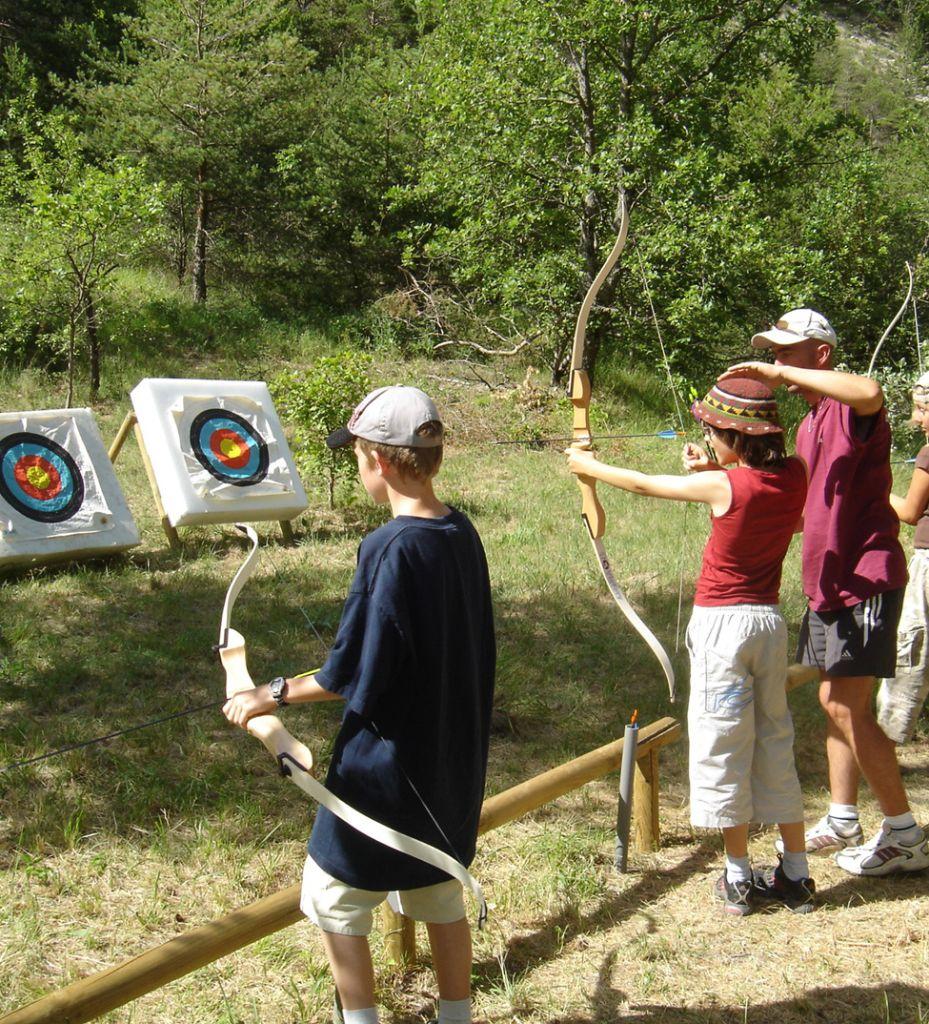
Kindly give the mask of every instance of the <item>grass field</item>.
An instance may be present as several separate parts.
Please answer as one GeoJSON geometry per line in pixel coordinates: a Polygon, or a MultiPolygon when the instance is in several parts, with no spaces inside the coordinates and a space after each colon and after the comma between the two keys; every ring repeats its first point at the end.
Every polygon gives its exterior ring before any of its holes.
{"type": "MultiPolygon", "coordinates": [[[[474,866],[492,905],[488,926],[475,936],[475,1008],[482,1021],[569,1022],[920,1022],[929,1022],[929,876],[884,881],[851,879],[829,863],[815,863],[822,906],[804,920],[781,912],[728,921],[713,904],[710,889],[720,863],[719,839],[690,829],[687,816],[686,751],[683,742],[662,752],[662,850],[633,858],[629,875],[612,870],[616,778],[595,783],[485,837],[474,866]]],[[[298,880],[313,810],[295,788],[279,780],[263,748],[225,723],[218,710],[199,713],[0,776],[0,1011],[6,1011],[298,880]]],[[[678,587],[683,581],[685,622],[707,527],[704,512],[600,490],[607,512],[607,545],[619,580],[672,655],[685,697],[671,709],[658,663],[611,603],[578,518],[579,497],[556,446],[540,451],[488,443],[530,429],[563,433],[570,420],[566,402],[511,367],[482,367],[483,383],[462,364],[375,360],[376,381],[412,380],[433,393],[446,413],[451,439],[438,491],[472,517],[485,541],[493,580],[499,643],[497,706],[502,724],[492,743],[488,792],[495,792],[618,736],[634,707],[645,723],[670,712],[684,718],[687,674],[682,638],[678,647],[678,587]]],[[[0,580],[0,765],[222,696],[223,678],[213,652],[224,591],[245,552],[230,526],[182,530],[183,549],[172,553],[162,536],[137,450],[130,440],[116,468],[143,536],[143,545],[124,558],[27,572],[0,580]]],[[[236,605],[235,624],[248,638],[252,673],[258,680],[319,665],[334,635],[358,540],[378,518],[360,499],[344,512],[329,513],[321,486],[297,527],[298,546],[285,549],[266,525],[262,567],[236,605]]],[[[327,1020],[332,990],[320,943],[311,926],[300,923],[105,1017],[120,1024],[281,1024],[327,1020]]],[[[667,426],[656,384],[617,374],[612,401],[600,404],[599,430],[655,431],[667,426]]],[[[828,803],[819,711],[811,688],[794,692],[798,761],[811,819],[828,803]]],[[[421,1021],[432,1015],[428,952],[406,977],[381,975],[386,1021],[421,1021]]],[[[286,711],[287,726],[325,760],[339,710],[326,706],[286,711]]],[[[643,469],[677,471],[678,444],[646,439],[619,443],[608,452],[643,469]]],[[[26,374],[4,380],[4,408],[48,408],[58,396],[40,374],[26,374]]],[[[917,817],[927,818],[929,746],[924,733],[902,756],[917,817]]],[[[127,407],[134,363],[126,361],[96,412],[105,437],[112,437],[127,407]]],[[[224,376],[235,362],[214,352],[192,366],[167,352],[144,373],[224,376]]],[[[791,551],[785,576],[784,610],[794,629],[801,611],[796,551],[791,551]]],[[[758,834],[751,843],[755,861],[771,861],[770,834],[758,834]]],[[[264,355],[239,376],[274,374],[281,366],[264,355]]],[[[877,827],[878,813],[864,795],[865,828],[877,827]]]]}

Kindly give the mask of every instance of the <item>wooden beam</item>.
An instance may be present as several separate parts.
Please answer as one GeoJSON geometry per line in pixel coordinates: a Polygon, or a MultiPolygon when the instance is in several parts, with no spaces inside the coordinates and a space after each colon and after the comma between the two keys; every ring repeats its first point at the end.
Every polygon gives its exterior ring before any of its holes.
{"type": "Polygon", "coordinates": [[[178,936],[123,963],[73,983],[1,1018],[2,1024],[82,1024],[258,940],[300,920],[299,899],[301,884],[296,884],[254,903],[178,936]]]}
{"type": "Polygon", "coordinates": [[[108,454],[111,464],[115,462],[127,438],[130,431],[135,425],[137,421],[135,411],[131,411],[126,414],[118,431],[109,449],[108,454]]]}
{"type": "MultiPolygon", "coordinates": [[[[539,807],[576,788],[619,768],[624,741],[620,738],[487,799],[484,803],[480,819],[479,833],[484,833],[539,807]]],[[[640,756],[677,740],[681,732],[681,725],[675,718],[666,717],[639,729],[638,749],[640,756]]]]}
{"type": "Polygon", "coordinates": [[[413,966],[416,959],[416,942],[415,921],[393,910],[389,903],[385,901],[380,908],[381,930],[384,938],[385,958],[388,964],[402,972],[413,966]]]}
{"type": "Polygon", "coordinates": [[[660,848],[659,797],[658,764],[658,748],[652,747],[644,756],[637,759],[635,768],[633,806],[633,848],[638,852],[652,852],[660,848]]]}

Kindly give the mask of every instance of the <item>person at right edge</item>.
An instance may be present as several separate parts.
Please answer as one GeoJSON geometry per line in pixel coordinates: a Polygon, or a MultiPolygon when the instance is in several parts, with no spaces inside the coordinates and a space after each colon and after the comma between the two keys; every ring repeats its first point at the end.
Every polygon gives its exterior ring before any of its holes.
{"type": "MultiPolygon", "coordinates": [[[[898,745],[912,740],[918,719],[929,693],[929,651],[926,646],[929,629],[929,443],[923,445],[915,459],[913,475],[905,498],[891,493],[891,504],[901,521],[915,526],[913,557],[909,565],[910,579],[906,589],[897,637],[897,668],[894,677],[882,679],[877,698],[878,721],[885,734],[898,745]]],[[[929,373],[924,373],[914,385],[912,394],[913,404],[912,424],[920,429],[929,441],[929,373]]]]}
{"type": "Polygon", "coordinates": [[[829,812],[805,833],[808,853],[834,854],[836,864],[854,875],[878,875],[929,868],[929,848],[924,830],[915,822],[902,781],[895,746],[878,724],[872,706],[876,679],[895,675],[897,629],[908,571],[899,538],[899,519],[891,505],[890,431],[881,387],[871,378],[835,370],[832,364],[837,335],[824,315],[810,309],[789,310],[772,328],[752,336],[753,347],[772,350],[773,363],[747,362],[729,368],[719,380],[747,377],[799,394],[811,409],[798,427],[796,452],[809,466],[810,477],[803,524],[802,583],[808,602],[799,637],[798,660],[820,669],[820,702],[826,716],[826,743],[831,799],[829,812]],[[863,775],[884,815],[877,835],[865,844],[859,819],[858,788],[863,775]]]}

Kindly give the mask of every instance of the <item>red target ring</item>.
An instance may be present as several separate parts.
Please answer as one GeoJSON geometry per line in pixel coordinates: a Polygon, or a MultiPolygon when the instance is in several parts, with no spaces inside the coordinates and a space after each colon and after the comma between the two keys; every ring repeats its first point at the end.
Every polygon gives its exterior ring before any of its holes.
{"type": "Polygon", "coordinates": [[[251,456],[249,445],[240,432],[229,429],[217,429],[210,438],[210,448],[226,468],[239,469],[247,465],[251,456]]]}
{"type": "Polygon", "coordinates": [[[18,461],[13,470],[15,478],[24,493],[33,498],[40,501],[45,501],[55,497],[61,492],[62,484],[60,474],[51,462],[39,455],[28,455],[23,457],[18,461]]]}

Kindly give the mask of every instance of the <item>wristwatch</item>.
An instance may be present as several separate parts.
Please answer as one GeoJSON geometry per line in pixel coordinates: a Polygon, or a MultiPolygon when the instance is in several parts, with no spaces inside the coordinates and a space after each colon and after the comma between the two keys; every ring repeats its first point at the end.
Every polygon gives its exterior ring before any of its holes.
{"type": "Polygon", "coordinates": [[[283,677],[279,676],[272,679],[268,684],[270,694],[275,701],[279,708],[287,706],[287,702],[285,699],[285,695],[287,688],[287,680],[283,677]]]}

